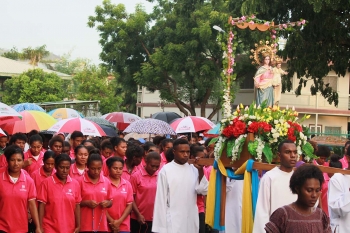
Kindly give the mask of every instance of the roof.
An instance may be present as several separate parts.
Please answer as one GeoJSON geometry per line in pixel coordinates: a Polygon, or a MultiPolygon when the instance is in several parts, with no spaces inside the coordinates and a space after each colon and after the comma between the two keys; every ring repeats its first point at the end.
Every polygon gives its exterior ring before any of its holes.
{"type": "MultiPolygon", "coordinates": [[[[35,69],[39,67],[37,67],[14,60],[3,57],[0,56],[0,76],[8,76],[10,77],[19,75],[31,69],[35,69]]],[[[63,79],[72,79],[72,76],[62,73],[47,69],[43,68],[45,69],[40,68],[45,72],[50,73],[54,73],[56,74],[63,79]]]]}

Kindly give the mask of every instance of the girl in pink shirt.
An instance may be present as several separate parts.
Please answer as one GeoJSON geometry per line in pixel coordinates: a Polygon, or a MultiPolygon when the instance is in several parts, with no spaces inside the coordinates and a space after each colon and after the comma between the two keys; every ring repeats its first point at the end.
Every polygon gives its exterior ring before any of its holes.
{"type": "Polygon", "coordinates": [[[109,180],[101,174],[102,168],[102,159],[100,155],[94,153],[88,156],[87,166],[88,170],[84,174],[83,176],[78,179],[79,185],[80,183],[82,201],[80,205],[81,207],[81,217],[80,232],[108,232],[107,219],[107,208],[110,208],[112,205],[112,201],[111,184],[109,180]]]}
{"type": "Polygon", "coordinates": [[[30,149],[26,152],[24,154],[24,159],[25,159],[23,168],[31,175],[34,171],[40,168],[43,164],[43,159],[44,153],[42,150],[43,143],[42,138],[39,134],[35,134],[30,137],[29,141],[30,149]]]}
{"type": "Polygon", "coordinates": [[[103,161],[104,161],[110,157],[113,156],[113,146],[110,141],[109,139],[106,139],[102,141],[101,146],[101,153],[103,161]]]}
{"type": "Polygon", "coordinates": [[[36,227],[35,233],[41,233],[41,232],[36,204],[36,191],[34,181],[21,170],[24,162],[24,157],[22,149],[14,144],[5,149],[4,154],[8,164],[7,168],[0,173],[0,212],[2,213],[0,216],[0,232],[28,232],[28,208],[32,219],[36,227]]]}
{"type": "Polygon", "coordinates": [[[37,192],[38,191],[43,180],[44,180],[48,177],[53,175],[56,172],[54,168],[55,166],[55,153],[52,151],[46,151],[44,154],[43,161],[44,165],[32,173],[31,176],[34,181],[36,188],[37,192]]]}
{"type": "Polygon", "coordinates": [[[57,156],[61,154],[63,150],[64,145],[64,141],[63,141],[61,136],[55,135],[57,136],[52,137],[52,138],[49,142],[49,146],[50,150],[54,152],[55,156],[57,156]]]}
{"type": "Polygon", "coordinates": [[[106,163],[109,170],[109,177],[108,177],[111,182],[112,193],[112,197],[115,201],[112,207],[108,211],[107,220],[108,218],[109,225],[113,232],[126,233],[130,233],[130,213],[132,208],[133,198],[133,193],[131,185],[128,181],[122,178],[123,169],[124,165],[124,160],[119,157],[112,157],[107,159],[106,163]]]}
{"type": "MultiPolygon", "coordinates": [[[[124,160],[126,159],[126,155],[127,145],[126,141],[122,138],[117,137],[113,137],[109,139],[113,147],[114,156],[113,154],[113,156],[122,158],[124,160]]],[[[109,175],[109,170],[105,160],[103,167],[103,173],[107,178],[109,175]]]]}
{"type": "Polygon", "coordinates": [[[160,161],[161,159],[159,153],[155,152],[149,152],[146,157],[146,165],[141,167],[136,173],[132,174],[130,181],[133,189],[134,198],[135,200],[133,204],[133,211],[131,214],[131,231],[134,232],[147,233],[151,233],[152,226],[154,205],[157,186],[157,179],[160,166],[160,161]]]}
{"type": "Polygon", "coordinates": [[[161,155],[160,153],[161,159],[161,166],[165,165],[165,164],[169,162],[167,160],[165,154],[167,151],[169,149],[173,147],[173,140],[171,139],[165,139],[161,141],[161,155]]]}
{"type": "Polygon", "coordinates": [[[142,147],[135,144],[129,144],[126,153],[126,159],[124,165],[122,176],[122,178],[129,181],[131,175],[138,171],[138,167],[140,164],[143,157],[144,151],[142,147]]]}
{"type": "Polygon", "coordinates": [[[83,176],[86,170],[87,159],[88,159],[89,154],[88,150],[85,146],[81,145],[80,145],[76,147],[74,151],[75,157],[75,163],[73,164],[72,165],[70,169],[70,177],[74,179],[78,179],[83,176]]]}
{"type": "Polygon", "coordinates": [[[80,206],[81,196],[79,183],[68,175],[71,164],[71,159],[68,154],[61,154],[55,157],[55,167],[57,172],[52,176],[44,180],[38,191],[39,213],[41,228],[45,233],[51,233],[69,232],[78,233],[80,230],[80,206]]]}

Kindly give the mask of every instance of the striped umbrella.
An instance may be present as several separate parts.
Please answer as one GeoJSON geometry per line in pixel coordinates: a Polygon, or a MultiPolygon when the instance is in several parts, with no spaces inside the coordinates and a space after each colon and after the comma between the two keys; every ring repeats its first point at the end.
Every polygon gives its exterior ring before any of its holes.
{"type": "Polygon", "coordinates": [[[48,129],[48,131],[62,132],[67,133],[72,133],[75,131],[80,131],[85,135],[96,136],[100,137],[102,136],[106,136],[106,135],[102,128],[97,124],[91,121],[81,118],[69,118],[71,119],[67,119],[61,120],[48,129]]]}
{"type": "Polygon", "coordinates": [[[215,127],[215,124],[206,118],[202,117],[194,116],[186,116],[188,117],[181,118],[171,123],[171,126],[176,133],[186,133],[202,131],[211,129],[215,127]]]}
{"type": "Polygon", "coordinates": [[[4,124],[8,122],[12,122],[17,120],[21,120],[22,116],[15,110],[9,106],[1,102],[0,103],[0,124],[4,124]]]}
{"type": "Polygon", "coordinates": [[[36,104],[32,103],[21,103],[14,105],[13,108],[14,109],[18,112],[21,112],[27,110],[32,110],[46,112],[43,108],[36,104]]]}
{"type": "Polygon", "coordinates": [[[146,119],[142,119],[132,123],[122,132],[129,133],[150,134],[167,134],[174,135],[176,134],[174,130],[170,127],[170,125],[163,121],[155,119],[150,118],[146,119]]]}
{"type": "Polygon", "coordinates": [[[48,114],[55,118],[55,119],[59,120],[71,118],[84,118],[83,114],[74,109],[70,108],[56,108],[58,109],[51,110],[48,114]]]}
{"type": "Polygon", "coordinates": [[[127,127],[132,123],[141,119],[140,117],[134,114],[123,112],[114,112],[103,115],[101,118],[108,120],[110,122],[115,123],[116,127],[120,130],[123,130],[127,127]]]}
{"type": "Polygon", "coordinates": [[[22,115],[22,120],[20,121],[16,121],[10,122],[3,124],[0,126],[10,134],[13,134],[19,132],[23,133],[27,133],[34,129],[35,130],[41,131],[42,130],[46,130],[54,124],[56,123],[56,120],[45,112],[30,110],[32,111],[24,111],[20,112],[21,117],[22,115]]]}

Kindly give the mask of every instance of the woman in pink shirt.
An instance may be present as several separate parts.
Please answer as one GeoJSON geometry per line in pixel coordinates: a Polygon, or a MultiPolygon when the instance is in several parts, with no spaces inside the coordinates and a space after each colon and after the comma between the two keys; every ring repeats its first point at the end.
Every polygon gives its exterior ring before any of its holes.
{"type": "Polygon", "coordinates": [[[81,207],[81,217],[80,232],[108,232],[107,219],[107,209],[105,208],[110,208],[112,205],[112,201],[111,184],[109,180],[101,174],[102,168],[102,159],[100,154],[90,154],[87,161],[87,166],[88,170],[84,174],[83,176],[78,179],[79,185],[80,183],[82,201],[80,205],[81,207]]]}
{"type": "Polygon", "coordinates": [[[29,138],[29,142],[30,148],[27,152],[24,153],[24,159],[25,159],[23,168],[31,175],[34,171],[40,168],[43,164],[43,157],[44,153],[42,150],[43,142],[42,137],[38,134],[34,134],[29,138]]]}
{"type": "Polygon", "coordinates": [[[32,173],[31,176],[34,181],[36,188],[37,191],[39,191],[40,186],[43,180],[45,180],[47,177],[51,176],[56,172],[54,168],[55,166],[55,159],[54,159],[56,156],[54,152],[52,151],[46,151],[44,154],[43,161],[44,165],[43,166],[32,173]]]}
{"type": "Polygon", "coordinates": [[[133,211],[131,214],[131,232],[147,233],[151,233],[152,226],[154,205],[157,185],[157,179],[160,166],[160,162],[161,158],[158,152],[149,152],[146,157],[146,165],[141,167],[136,173],[132,174],[130,181],[133,189],[134,198],[135,200],[133,204],[133,211]]]}
{"type": "Polygon", "coordinates": [[[70,169],[70,177],[74,179],[78,179],[83,176],[86,170],[87,159],[88,159],[89,154],[88,150],[85,146],[81,145],[80,145],[76,147],[74,151],[75,157],[75,163],[73,164],[72,165],[70,169]]]}
{"type": "Polygon", "coordinates": [[[161,141],[161,151],[160,149],[161,153],[160,155],[161,157],[161,166],[165,165],[165,164],[169,162],[167,160],[165,154],[167,151],[169,149],[173,147],[173,140],[171,139],[165,139],[161,141]]]}
{"type": "Polygon", "coordinates": [[[144,151],[142,147],[131,143],[130,145],[129,143],[126,153],[126,157],[123,170],[122,178],[128,181],[130,181],[130,176],[136,172],[137,170],[138,172],[138,167],[140,164],[143,157],[144,151]]]}
{"type": "Polygon", "coordinates": [[[5,149],[4,154],[6,158],[8,165],[6,169],[0,173],[0,212],[2,213],[0,216],[0,232],[14,232],[18,233],[23,232],[28,232],[28,208],[32,219],[36,227],[35,233],[39,233],[41,232],[36,204],[36,191],[34,181],[21,170],[24,162],[24,157],[22,149],[14,144],[5,149]]]}
{"type": "Polygon", "coordinates": [[[345,143],[344,150],[344,154],[342,158],[341,157],[340,161],[342,164],[343,169],[349,168],[348,167],[348,161],[346,156],[344,155],[347,155],[347,152],[350,145],[350,141],[348,141],[345,143]]]}
{"type": "Polygon", "coordinates": [[[110,139],[110,141],[113,147],[114,151],[114,156],[117,156],[123,158],[121,159],[125,159],[127,147],[127,145],[126,141],[122,138],[116,137],[114,137],[110,139]]]}
{"type": "Polygon", "coordinates": [[[71,159],[68,154],[61,154],[55,157],[55,163],[56,173],[43,181],[41,186],[38,190],[39,213],[40,225],[44,233],[56,233],[65,232],[78,233],[80,230],[80,206],[81,196],[79,183],[68,175],[71,164],[71,159]]]}
{"type": "Polygon", "coordinates": [[[106,162],[107,166],[109,170],[109,180],[111,181],[112,195],[113,200],[115,200],[113,206],[108,210],[108,214],[107,218],[109,223],[109,225],[113,232],[126,233],[130,233],[130,213],[132,208],[133,196],[132,188],[130,182],[122,178],[123,169],[124,165],[124,160],[119,157],[110,157],[106,162]]]}
{"type": "Polygon", "coordinates": [[[62,153],[64,145],[64,141],[63,141],[61,136],[55,135],[57,136],[51,137],[53,138],[49,141],[49,145],[50,151],[51,149],[54,153],[56,157],[57,156],[62,153]]]}
{"type": "Polygon", "coordinates": [[[104,161],[110,157],[113,156],[113,146],[110,141],[109,139],[106,139],[102,141],[101,146],[101,154],[103,161],[104,161]]]}

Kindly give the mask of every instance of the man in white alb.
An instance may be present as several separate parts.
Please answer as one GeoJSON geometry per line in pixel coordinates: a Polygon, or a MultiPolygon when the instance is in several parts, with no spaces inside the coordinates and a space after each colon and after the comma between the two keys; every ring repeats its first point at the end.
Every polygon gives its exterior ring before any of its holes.
{"type": "Polygon", "coordinates": [[[191,165],[187,163],[190,155],[190,147],[187,140],[183,139],[177,139],[173,145],[174,160],[164,166],[158,174],[156,195],[154,208],[152,232],[161,233],[197,233],[199,230],[199,221],[197,203],[197,194],[206,195],[208,187],[208,181],[204,175],[203,171],[203,167],[195,164],[191,165]]]}
{"type": "Polygon", "coordinates": [[[289,140],[286,140],[279,143],[277,156],[278,155],[280,159],[280,166],[273,169],[267,172],[260,180],[258,197],[254,221],[253,233],[265,233],[265,224],[269,222],[270,215],[278,208],[296,201],[297,195],[292,193],[289,187],[290,179],[293,173],[293,168],[294,168],[298,158],[296,146],[294,142],[289,140]]]}

